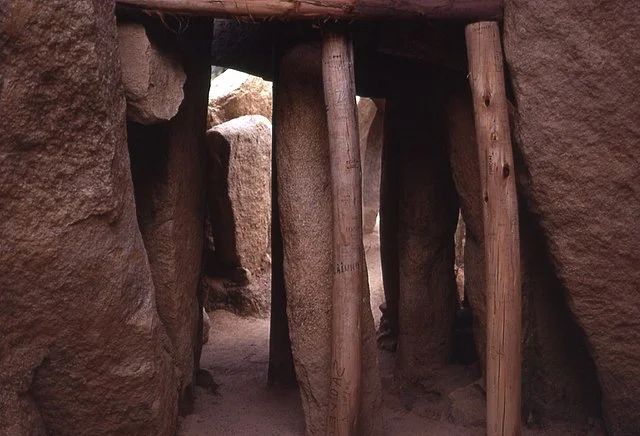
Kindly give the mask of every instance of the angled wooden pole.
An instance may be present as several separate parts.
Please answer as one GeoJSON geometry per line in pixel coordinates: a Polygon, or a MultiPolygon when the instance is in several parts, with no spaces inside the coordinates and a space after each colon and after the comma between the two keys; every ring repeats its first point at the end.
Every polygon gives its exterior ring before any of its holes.
{"type": "Polygon", "coordinates": [[[238,0],[117,0],[118,4],[135,6],[156,11],[192,14],[204,14],[222,17],[234,17],[254,19],[266,18],[295,19],[327,18],[336,19],[378,19],[427,18],[462,19],[475,20],[502,19],[502,0],[404,0],[400,2],[395,0],[238,0]]]}
{"type": "Polygon", "coordinates": [[[345,32],[325,29],[323,33],[322,65],[325,98],[328,120],[333,209],[333,240],[334,250],[332,308],[332,351],[330,392],[327,422],[327,435],[349,436],[357,434],[361,386],[361,302],[364,284],[364,255],[362,221],[361,167],[360,158],[352,42],[345,32]]]}
{"type": "Polygon", "coordinates": [[[512,148],[504,80],[502,51],[498,24],[494,22],[481,22],[466,25],[466,40],[475,117],[475,123],[481,172],[483,198],[487,300],[487,349],[486,376],[487,398],[487,435],[492,436],[521,435],[521,289],[518,211],[512,148]]]}

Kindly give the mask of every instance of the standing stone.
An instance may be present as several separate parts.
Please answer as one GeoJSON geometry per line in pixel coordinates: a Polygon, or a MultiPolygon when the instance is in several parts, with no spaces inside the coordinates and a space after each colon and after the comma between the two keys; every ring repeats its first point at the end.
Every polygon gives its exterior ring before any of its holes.
{"type": "Polygon", "coordinates": [[[396,156],[398,226],[397,230],[398,294],[398,367],[401,375],[410,380],[418,381],[429,378],[433,370],[441,367],[450,359],[456,296],[456,287],[454,273],[454,237],[458,214],[458,203],[448,161],[446,128],[436,92],[428,92],[422,87],[411,91],[388,97],[385,114],[385,144],[396,156]],[[430,101],[415,96],[422,92],[431,96],[430,101]]]}
{"type": "Polygon", "coordinates": [[[552,267],[565,291],[570,309],[586,339],[588,348],[595,363],[602,390],[603,413],[610,435],[635,435],[640,427],[640,368],[637,361],[640,350],[640,229],[637,223],[640,212],[640,148],[637,143],[640,136],[640,82],[637,75],[640,62],[640,3],[631,1],[589,2],[578,5],[568,0],[553,1],[512,0],[505,2],[505,52],[512,78],[517,114],[515,125],[515,141],[527,166],[528,178],[524,193],[548,247],[552,267]]]}
{"type": "Polygon", "coordinates": [[[114,1],[53,0],[45,2],[3,1],[0,7],[0,160],[0,308],[0,434],[10,436],[55,434],[60,435],[174,435],[176,430],[177,392],[169,341],[157,314],[155,293],[145,249],[137,224],[125,131],[125,102],[118,61],[114,1]]]}
{"type": "Polygon", "coordinates": [[[271,164],[271,122],[262,115],[240,117],[217,126],[207,132],[208,188],[208,204],[216,252],[219,260],[224,267],[230,269],[244,268],[254,273],[260,269],[263,259],[269,248],[271,204],[270,196],[271,164]]]}
{"type": "MultiPolygon", "coordinates": [[[[276,147],[278,142],[276,138],[272,137],[272,155],[271,218],[272,222],[271,229],[271,255],[272,259],[271,276],[270,326],[269,349],[268,382],[270,386],[297,387],[297,382],[293,358],[287,310],[287,299],[284,275],[284,255],[283,241],[280,220],[280,215],[278,198],[277,161],[275,157],[277,153],[276,147]]],[[[278,123],[277,118],[274,123],[278,123]]]]}
{"type": "MultiPolygon", "coordinates": [[[[332,242],[332,208],[330,176],[328,133],[321,75],[321,53],[317,46],[299,45],[284,55],[275,85],[275,106],[278,178],[278,196],[284,253],[284,275],[293,355],[306,421],[307,435],[325,435],[329,390],[331,347],[331,308],[333,251],[332,242]]],[[[362,434],[375,436],[383,434],[381,390],[375,344],[373,320],[369,305],[369,293],[367,288],[362,300],[363,374],[362,408],[360,414],[362,434]]]]}
{"type": "Polygon", "coordinates": [[[206,59],[208,40],[200,38],[199,31],[206,35],[211,26],[206,20],[191,19],[189,30],[182,35],[181,51],[187,78],[185,85],[185,99],[177,115],[170,121],[161,125],[145,126],[129,123],[129,146],[139,225],[148,255],[155,287],[158,312],[173,344],[173,354],[178,372],[181,414],[188,412],[193,401],[192,386],[197,362],[195,358],[201,339],[201,308],[198,298],[203,243],[204,197],[204,147],[210,66],[206,59]]]}
{"type": "Polygon", "coordinates": [[[247,115],[261,115],[271,120],[272,116],[272,83],[240,71],[228,69],[212,81],[209,96],[208,127],[210,128],[239,117],[247,115]]]}
{"type": "MultiPolygon", "coordinates": [[[[519,206],[522,270],[523,345],[523,405],[527,419],[533,418],[534,422],[559,419],[580,422],[585,422],[598,416],[600,394],[592,360],[587,351],[583,336],[574,322],[564,300],[564,292],[550,265],[548,251],[544,245],[544,238],[527,207],[526,199],[519,197],[519,206]]],[[[466,241],[464,253],[464,279],[465,295],[473,309],[473,331],[481,365],[484,369],[486,350],[486,297],[482,200],[471,96],[466,78],[462,76],[452,83],[453,90],[445,106],[448,120],[452,167],[466,228],[466,241]]],[[[520,190],[526,168],[516,159],[516,169],[520,190]]]]}
{"type": "Polygon", "coordinates": [[[358,115],[361,159],[363,171],[362,179],[363,203],[363,234],[373,233],[375,227],[379,209],[381,174],[381,166],[383,135],[384,113],[384,100],[374,100],[367,98],[361,98],[358,104],[358,115]]]}
{"type": "Polygon", "coordinates": [[[169,120],[176,115],[184,97],[183,88],[186,76],[179,58],[176,54],[161,50],[158,46],[150,41],[143,25],[138,23],[126,22],[118,24],[118,46],[122,70],[122,79],[127,100],[127,113],[128,119],[142,124],[153,124],[169,120]]]}

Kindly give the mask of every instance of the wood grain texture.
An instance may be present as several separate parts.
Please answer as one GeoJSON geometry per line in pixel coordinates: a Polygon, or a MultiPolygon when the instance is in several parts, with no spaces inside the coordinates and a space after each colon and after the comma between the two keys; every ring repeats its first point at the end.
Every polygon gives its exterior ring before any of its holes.
{"type": "Polygon", "coordinates": [[[473,101],[483,197],[487,300],[487,364],[486,369],[487,405],[487,434],[491,436],[506,435],[521,435],[521,284],[518,212],[513,157],[504,81],[503,60],[499,29],[496,22],[479,22],[466,26],[466,39],[473,101]]]}
{"type": "Polygon", "coordinates": [[[329,136],[333,213],[333,242],[334,250],[332,312],[332,351],[330,392],[326,434],[344,436],[357,434],[361,386],[361,301],[365,284],[365,271],[362,222],[361,170],[353,56],[353,48],[350,38],[343,32],[324,29],[323,35],[322,67],[329,136]]]}
{"type": "Polygon", "coordinates": [[[169,12],[193,14],[206,14],[221,17],[271,18],[290,19],[319,18],[344,19],[371,19],[428,18],[463,19],[476,20],[502,19],[503,0],[325,0],[147,0],[118,0],[119,4],[137,6],[143,8],[169,12]]]}

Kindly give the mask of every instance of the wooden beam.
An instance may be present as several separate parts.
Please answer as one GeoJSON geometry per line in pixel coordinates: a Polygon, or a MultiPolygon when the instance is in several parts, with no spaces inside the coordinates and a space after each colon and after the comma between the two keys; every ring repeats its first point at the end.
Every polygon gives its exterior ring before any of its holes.
{"type": "Polygon", "coordinates": [[[478,22],[466,26],[466,38],[469,66],[469,75],[473,98],[476,130],[482,179],[483,200],[487,299],[487,353],[486,376],[487,398],[487,436],[521,435],[521,283],[518,211],[513,157],[504,80],[502,50],[497,22],[478,22]]]}
{"type": "Polygon", "coordinates": [[[190,14],[203,14],[221,17],[232,17],[258,19],[274,18],[281,19],[374,19],[378,20],[385,19],[430,18],[445,19],[486,20],[498,20],[502,18],[502,10],[503,0],[339,0],[165,0],[117,0],[118,4],[134,6],[155,11],[190,14]]]}
{"type": "Polygon", "coordinates": [[[364,279],[365,268],[362,223],[361,169],[352,42],[344,33],[325,29],[323,33],[322,67],[329,136],[333,213],[333,242],[334,250],[332,308],[332,352],[330,392],[327,416],[327,435],[349,436],[358,434],[358,418],[360,402],[361,378],[361,302],[365,284],[364,279]]]}

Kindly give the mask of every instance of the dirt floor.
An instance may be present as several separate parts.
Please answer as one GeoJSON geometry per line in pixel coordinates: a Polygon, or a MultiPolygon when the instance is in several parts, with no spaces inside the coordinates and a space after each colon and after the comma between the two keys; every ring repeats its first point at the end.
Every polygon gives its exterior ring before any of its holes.
{"type": "MultiPolygon", "coordinates": [[[[269,319],[243,318],[223,310],[210,312],[211,326],[209,343],[204,347],[201,359],[201,368],[209,370],[219,385],[216,393],[200,387],[196,388],[195,412],[181,420],[178,436],[215,436],[250,435],[279,436],[304,434],[304,418],[297,391],[267,388],[269,319]]],[[[388,435],[469,436],[484,436],[484,395],[479,385],[473,383],[478,374],[478,368],[451,365],[437,377],[438,382],[433,386],[400,390],[393,381],[393,353],[380,351],[379,355],[388,435]]],[[[379,320],[379,306],[383,300],[381,279],[378,231],[365,237],[365,249],[369,268],[372,310],[377,324],[379,320]]],[[[604,436],[600,422],[582,427],[559,423],[539,428],[525,428],[524,434],[530,436],[553,436],[557,435],[604,436]]]]}

